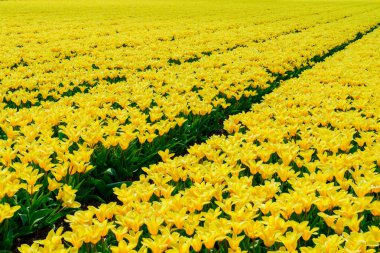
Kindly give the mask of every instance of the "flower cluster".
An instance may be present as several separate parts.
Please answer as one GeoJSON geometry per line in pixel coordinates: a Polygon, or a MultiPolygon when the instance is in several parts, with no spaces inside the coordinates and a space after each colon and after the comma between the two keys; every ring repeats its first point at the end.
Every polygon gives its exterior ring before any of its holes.
{"type": "Polygon", "coordinates": [[[278,89],[266,96],[262,103],[253,105],[251,111],[233,116],[224,122],[225,130],[229,132],[228,136],[212,136],[206,142],[190,146],[187,155],[174,157],[166,150],[159,153],[163,161],[143,169],[146,174],[131,184],[113,188],[118,201],[91,207],[67,216],[65,220],[71,229],[51,231],[47,238],[19,248],[20,252],[41,252],[53,248],[74,252],[86,249],[120,252],[205,252],[215,248],[223,252],[267,251],[272,252],[375,252],[379,251],[380,235],[379,218],[380,201],[378,197],[380,190],[380,136],[380,98],[378,69],[380,65],[380,31],[376,30],[332,57],[306,71],[298,78],[283,82],[278,89]]]}
{"type": "MultiPolygon", "coordinates": [[[[211,25],[207,22],[196,31],[191,31],[191,26],[180,24],[176,27],[178,34],[173,35],[166,29],[167,25],[155,26],[146,34],[138,31],[142,29],[138,22],[125,27],[120,20],[120,11],[113,19],[98,27],[98,23],[85,19],[80,26],[63,19],[56,13],[73,6],[49,5],[52,12],[46,16],[45,5],[39,1],[15,8],[14,4],[0,3],[4,6],[2,13],[7,24],[5,30],[0,35],[7,53],[1,55],[1,91],[2,97],[0,117],[0,162],[4,167],[1,171],[4,176],[0,196],[12,197],[22,188],[32,196],[41,189],[54,191],[55,199],[68,207],[79,207],[75,200],[75,189],[68,198],[63,193],[67,187],[77,188],[79,182],[72,179],[74,174],[84,174],[94,168],[90,161],[95,148],[101,145],[106,149],[117,147],[127,150],[132,142],[151,143],[156,138],[185,123],[190,125],[189,115],[207,115],[217,108],[225,109],[231,105],[230,100],[236,103],[243,97],[251,97],[267,87],[274,77],[294,68],[300,68],[312,60],[312,56],[321,55],[335,47],[354,38],[357,33],[365,31],[377,22],[378,13],[370,6],[348,5],[346,9],[337,10],[335,6],[316,3],[304,8],[294,10],[286,15],[271,11],[266,15],[255,17],[243,16],[235,26],[228,21],[211,25]],[[34,10],[32,23],[19,26],[19,18],[9,18],[17,12],[18,8],[30,8],[34,10]],[[133,40],[128,34],[139,34],[133,40]],[[304,20],[298,22],[300,15],[304,20]],[[116,31],[109,31],[112,26],[116,31]]],[[[90,11],[102,21],[104,10],[95,4],[90,11]]],[[[216,15],[234,18],[240,6],[236,6],[235,12],[223,12],[216,15]]],[[[84,1],[74,8],[79,12],[88,7],[89,2],[84,1]]],[[[254,10],[259,3],[251,3],[250,10],[254,10]]],[[[166,11],[159,8],[159,15],[166,11]]],[[[276,7],[293,9],[282,5],[276,7]]]]}

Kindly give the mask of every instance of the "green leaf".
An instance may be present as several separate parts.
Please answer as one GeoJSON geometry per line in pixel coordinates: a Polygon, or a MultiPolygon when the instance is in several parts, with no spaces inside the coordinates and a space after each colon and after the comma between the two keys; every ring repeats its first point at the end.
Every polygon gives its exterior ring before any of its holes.
{"type": "MultiPolygon", "coordinates": [[[[3,240],[0,244],[1,248],[6,249],[10,249],[12,247],[13,241],[15,238],[14,234],[12,229],[11,229],[4,235],[3,240]]],[[[0,253],[5,252],[10,252],[12,251],[0,250],[0,253]]]]}
{"type": "Polygon", "coordinates": [[[38,208],[42,203],[46,203],[49,200],[48,195],[50,195],[50,192],[48,192],[48,193],[44,195],[45,194],[41,194],[39,197],[37,193],[35,197],[34,195],[32,202],[32,206],[31,209],[34,210],[34,209],[38,209],[38,208]]]}
{"type": "Polygon", "coordinates": [[[97,195],[87,195],[86,198],[86,200],[91,200],[89,199],[94,200],[96,200],[102,203],[106,203],[105,202],[102,198],[97,195]]]}
{"type": "Polygon", "coordinates": [[[22,224],[23,225],[27,224],[28,220],[27,214],[19,214],[20,218],[21,218],[22,224]]]}
{"type": "Polygon", "coordinates": [[[46,219],[45,223],[48,224],[52,225],[54,223],[59,219],[65,216],[70,213],[72,212],[69,210],[65,210],[67,211],[61,211],[57,213],[52,214],[46,219]]]}
{"type": "Polygon", "coordinates": [[[48,215],[54,211],[51,209],[42,209],[40,210],[35,211],[30,215],[29,219],[30,223],[32,226],[34,225],[43,219],[47,218],[48,215]]]}
{"type": "Polygon", "coordinates": [[[30,227],[32,226],[25,226],[20,228],[19,228],[16,230],[15,231],[14,238],[16,238],[27,235],[31,234],[35,231],[30,227]]]}
{"type": "Polygon", "coordinates": [[[116,187],[120,187],[122,184],[126,184],[126,186],[129,186],[133,183],[130,181],[122,181],[118,182],[107,184],[107,188],[111,188],[112,189],[116,187]]]}
{"type": "Polygon", "coordinates": [[[117,177],[116,171],[112,168],[108,168],[105,172],[104,170],[104,174],[107,174],[115,177],[116,175],[117,177]]]}

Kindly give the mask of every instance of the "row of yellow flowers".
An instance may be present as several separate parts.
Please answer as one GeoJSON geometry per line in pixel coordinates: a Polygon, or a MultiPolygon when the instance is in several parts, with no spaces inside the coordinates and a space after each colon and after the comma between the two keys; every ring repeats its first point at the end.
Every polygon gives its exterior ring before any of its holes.
{"type": "Polygon", "coordinates": [[[173,158],[168,151],[160,152],[163,162],[144,168],[145,175],[128,187],[124,185],[113,190],[121,204],[113,202],[77,212],[65,218],[71,229],[64,231],[62,227],[50,232],[47,238],[19,248],[20,252],[76,252],[80,250],[95,250],[101,245],[105,251],[120,252],[182,252],[210,250],[215,248],[222,252],[262,251],[283,252],[378,252],[380,243],[379,210],[380,175],[379,112],[380,105],[378,68],[380,64],[380,31],[376,30],[337,54],[304,73],[300,78],[284,82],[276,91],[266,96],[264,102],[253,106],[251,112],[235,115],[225,122],[225,129],[232,134],[228,136],[213,136],[205,143],[190,147],[188,155],[173,158]]]}
{"type": "MultiPolygon", "coordinates": [[[[1,140],[0,159],[4,167],[1,172],[5,176],[1,177],[0,198],[7,202],[6,198],[14,198],[16,193],[23,189],[32,196],[39,192],[43,186],[43,180],[48,180],[48,190],[53,192],[57,201],[62,202],[62,206],[66,208],[78,208],[81,204],[76,201],[76,185],[70,184],[70,177],[75,174],[89,172],[93,167],[89,162],[95,145],[100,142],[107,148],[118,145],[123,149],[127,149],[131,141],[137,137],[142,144],[146,141],[150,142],[157,136],[163,135],[177,125],[181,126],[186,119],[177,116],[181,114],[191,112],[202,115],[212,112],[212,105],[223,104],[224,99],[213,100],[217,92],[215,88],[208,88],[203,86],[201,91],[182,93],[186,86],[179,87],[180,92],[174,92],[175,85],[170,86],[171,95],[170,100],[159,95],[160,91],[158,87],[152,88],[143,84],[131,87],[116,84],[98,86],[91,94],[79,94],[72,97],[64,98],[56,103],[48,102],[40,107],[19,110],[7,109],[2,111],[2,122],[1,127],[6,136],[6,140],[1,140]],[[122,104],[128,96],[137,104],[140,109],[127,106],[131,103],[122,104]],[[124,109],[114,109],[110,106],[115,102],[120,103],[124,109]],[[78,144],[78,149],[74,151],[69,151],[74,142],[78,144]],[[148,108],[151,112],[147,115],[141,111],[148,108]],[[150,107],[151,101],[155,101],[158,106],[150,107]],[[54,132],[55,126],[59,126],[57,137],[54,132]],[[202,100],[198,99],[196,94],[202,94],[202,100]],[[177,102],[181,99],[187,102],[182,104],[177,102]],[[126,124],[127,118],[131,123],[126,124]],[[73,103],[77,108],[73,109],[73,103]]],[[[2,220],[12,217],[19,207],[3,203],[2,220]]],[[[277,152],[284,161],[287,155],[289,163],[297,151],[287,154],[288,146],[282,148],[284,155],[277,149],[271,151],[277,152]]],[[[270,158],[264,148],[265,144],[256,150],[261,159],[265,162],[270,158]]],[[[261,170],[263,178],[270,177],[274,172],[273,168],[261,170]]],[[[248,50],[238,51],[240,56],[249,55],[248,50]]],[[[330,40],[325,40],[327,49],[331,47],[330,40]]],[[[284,168],[285,178],[289,172],[284,168]]],[[[315,39],[320,44],[324,41],[315,39]]],[[[211,79],[205,83],[212,83],[211,79]]],[[[244,81],[240,85],[247,85],[244,81]]],[[[212,72],[212,67],[207,70],[212,72]]]]}
{"type": "MultiPolygon", "coordinates": [[[[289,69],[302,66],[315,55],[321,55],[328,50],[354,37],[357,32],[363,32],[376,23],[376,11],[369,12],[311,28],[299,33],[286,35],[261,43],[253,43],[247,47],[209,57],[196,63],[184,64],[155,72],[146,72],[127,77],[128,81],[115,84],[102,83],[87,94],[77,94],[71,97],[65,97],[57,102],[48,101],[37,107],[18,109],[7,108],[1,111],[0,125],[3,135],[0,151],[0,161],[10,176],[4,178],[5,188],[1,192],[1,196],[7,195],[11,197],[21,188],[25,188],[31,194],[39,190],[37,180],[42,176],[41,172],[51,173],[51,180],[61,181],[67,174],[84,173],[93,168],[89,163],[94,145],[101,143],[107,148],[118,145],[124,150],[128,148],[130,142],[138,137],[139,143],[151,142],[158,136],[162,136],[171,129],[184,123],[188,114],[202,115],[209,114],[216,106],[229,107],[225,98],[218,96],[225,93],[226,98],[256,95],[255,89],[247,91],[247,87],[266,88],[267,82],[275,79],[265,71],[265,67],[276,73],[281,73],[289,69]],[[69,151],[70,146],[78,144],[78,151],[69,151]],[[38,166],[42,171],[30,168],[30,163],[38,166]],[[299,48],[285,47],[286,44],[297,44],[299,48]],[[139,85],[129,85],[130,81],[139,85]],[[122,108],[114,108],[115,103],[122,108]],[[277,63],[270,59],[278,59],[277,63]],[[196,73],[191,77],[191,71],[196,73]],[[28,171],[30,175],[21,172],[28,171]],[[54,162],[51,156],[55,156],[54,162]],[[194,86],[198,89],[193,91],[194,86]]],[[[22,99],[29,100],[24,93],[22,99]]]]}
{"type": "MultiPolygon", "coordinates": [[[[38,29],[38,24],[19,33],[18,19],[13,23],[9,21],[9,26],[4,33],[4,41],[9,41],[9,34],[15,37],[14,41],[6,43],[4,47],[8,53],[1,55],[1,97],[2,107],[11,105],[18,107],[25,104],[34,105],[46,100],[58,100],[63,95],[87,91],[97,85],[104,86],[108,79],[126,78],[129,86],[147,82],[157,86],[164,84],[177,87],[198,85],[207,86],[216,83],[229,91],[231,83],[238,84],[243,83],[247,86],[253,81],[256,87],[266,83],[269,78],[263,67],[279,74],[298,66],[315,55],[322,55],[328,43],[332,45],[339,45],[349,36],[355,36],[358,31],[362,32],[372,26],[377,15],[372,6],[351,6],[347,9],[332,10],[323,5],[311,5],[302,12],[292,11],[287,16],[280,18],[276,10],[269,16],[257,16],[248,21],[253,25],[240,25],[235,28],[225,29],[225,24],[213,25],[217,31],[211,33],[206,31],[170,41],[162,41],[153,35],[147,40],[145,32],[133,33],[135,42],[130,45],[126,41],[134,30],[127,32],[110,32],[108,24],[97,27],[101,36],[90,35],[94,30],[76,25],[75,21],[70,25],[75,27],[61,31],[57,20],[47,27],[38,29]],[[329,39],[320,34],[327,31],[334,36],[329,39]],[[220,66],[220,70],[210,75],[209,68],[214,69],[220,66]],[[171,62],[182,62],[181,66],[170,66],[171,62]],[[53,33],[49,32],[55,27],[59,30],[53,33]],[[117,46],[123,42],[130,46],[117,46]],[[199,36],[207,40],[203,43],[199,36]],[[202,47],[198,49],[193,49],[198,45],[202,47]],[[196,65],[192,60],[200,61],[196,65]],[[43,42],[35,43],[43,38],[43,42]],[[307,53],[299,53],[306,49],[307,53]],[[293,47],[288,45],[298,45],[293,47]]],[[[118,24],[110,26],[118,30],[126,29],[118,24]]],[[[162,33],[162,29],[156,28],[154,34],[162,33]]],[[[91,29],[97,24],[88,20],[91,29]]],[[[234,95],[239,92],[232,89],[234,95]]],[[[41,14],[36,13],[38,19],[41,14]]],[[[165,86],[164,90],[171,88],[165,86]]]]}
{"type": "MultiPolygon", "coordinates": [[[[299,67],[314,55],[322,54],[327,50],[351,38],[358,32],[362,32],[375,23],[376,12],[372,11],[309,29],[300,33],[287,35],[262,43],[252,43],[247,47],[209,57],[195,64],[185,64],[173,67],[157,72],[146,72],[128,77],[126,83],[109,85],[104,82],[87,94],[78,94],[72,97],[63,98],[58,103],[47,102],[36,108],[17,110],[8,108],[1,111],[0,126],[5,135],[0,152],[1,163],[7,168],[26,167],[31,162],[47,172],[51,171],[58,182],[67,174],[82,173],[92,168],[88,163],[94,145],[101,141],[105,147],[119,145],[125,150],[132,139],[139,138],[140,142],[151,141],[157,136],[164,134],[177,125],[181,126],[185,119],[180,115],[190,113],[203,115],[211,112],[215,106],[221,105],[227,107],[225,99],[216,97],[220,92],[228,97],[237,97],[254,95],[256,91],[247,91],[246,88],[250,86],[261,88],[265,87],[267,82],[273,79],[264,69],[266,62],[256,61],[261,59],[281,58],[283,48],[287,51],[283,55],[292,55],[293,60],[287,61],[293,67],[299,67]],[[68,147],[81,140],[80,150],[72,154],[68,153],[68,147]],[[286,44],[306,45],[297,51],[289,47],[285,47],[286,44]],[[54,127],[59,127],[59,133],[65,136],[60,139],[54,136],[54,127]],[[121,106],[123,110],[111,108],[115,102],[121,106]],[[59,162],[52,162],[50,157],[55,153],[59,162]],[[194,86],[200,89],[197,91],[190,91],[194,86]],[[21,159],[21,164],[13,161],[21,159]],[[152,102],[158,105],[151,107],[152,102]],[[216,67],[220,67],[218,71],[214,71],[216,67]],[[135,103],[138,107],[131,107],[135,103]],[[195,69],[196,74],[191,76],[195,69]],[[139,85],[129,85],[135,83],[139,85]],[[148,109],[148,113],[143,112],[148,109]]],[[[14,94],[8,96],[13,100],[34,101],[27,97],[33,92],[23,92],[20,97],[14,94]]],[[[28,183],[28,191],[33,194],[38,188],[28,183]]],[[[22,177],[12,176],[10,181],[26,180],[22,177]]],[[[32,65],[23,68],[34,73],[32,65]]],[[[53,80],[63,80],[64,77],[55,76],[53,80]]],[[[308,22],[316,22],[314,15],[308,22]]],[[[49,57],[43,61],[54,60],[54,57],[49,57]]],[[[10,195],[14,194],[16,188],[12,188],[10,195]]],[[[40,77],[38,70],[34,75],[40,77]]],[[[6,195],[7,190],[0,195],[6,195]]],[[[48,81],[53,85],[57,83],[48,81]]],[[[285,62],[277,62],[281,65],[285,62]]]]}

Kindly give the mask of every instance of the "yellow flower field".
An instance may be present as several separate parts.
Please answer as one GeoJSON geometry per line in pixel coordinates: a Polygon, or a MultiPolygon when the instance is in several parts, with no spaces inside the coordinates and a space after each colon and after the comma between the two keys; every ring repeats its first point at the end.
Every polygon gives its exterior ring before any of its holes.
{"type": "Polygon", "coordinates": [[[380,88],[380,2],[367,0],[337,1],[179,1],[175,0],[47,1],[11,1],[0,1],[0,49],[0,164],[0,250],[19,252],[330,252],[380,252],[380,144],[380,88]]]}

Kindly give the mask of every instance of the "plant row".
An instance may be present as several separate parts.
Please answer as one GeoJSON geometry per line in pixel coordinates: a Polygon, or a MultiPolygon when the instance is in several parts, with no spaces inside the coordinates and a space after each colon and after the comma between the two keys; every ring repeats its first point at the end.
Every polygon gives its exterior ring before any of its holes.
{"type": "Polygon", "coordinates": [[[188,149],[188,155],[173,157],[168,150],[160,152],[162,162],[144,168],[145,174],[128,186],[124,184],[113,189],[118,201],[90,207],[67,216],[65,220],[69,227],[52,230],[46,238],[20,247],[20,252],[38,251],[99,252],[207,252],[211,251],[228,252],[375,252],[379,250],[380,219],[378,194],[380,189],[379,129],[379,80],[377,74],[380,61],[379,45],[380,31],[376,30],[305,72],[297,79],[289,79],[273,92],[267,95],[262,103],[253,105],[250,111],[233,116],[224,122],[224,129],[231,134],[227,136],[212,136],[205,143],[194,145],[188,149]]]}
{"type": "MultiPolygon", "coordinates": [[[[179,55],[173,55],[171,51],[165,52],[164,48],[169,46],[160,45],[157,41],[151,41],[148,48],[132,47],[130,52],[123,48],[109,48],[97,47],[80,53],[72,49],[73,45],[67,43],[78,44],[78,40],[61,40],[60,48],[70,48],[72,51],[62,59],[60,50],[47,50],[41,51],[39,44],[34,48],[18,52],[20,58],[14,62],[13,58],[9,59],[7,55],[4,55],[2,61],[11,63],[2,67],[1,88],[3,107],[18,108],[34,106],[38,106],[45,101],[56,101],[66,96],[71,96],[77,93],[88,93],[91,88],[98,85],[103,85],[109,80],[127,80],[129,85],[135,85],[140,83],[141,79],[156,83],[174,83],[179,87],[183,81],[194,83],[201,80],[196,77],[205,73],[195,75],[191,70],[199,68],[199,64],[190,64],[205,58],[200,64],[202,68],[220,62],[220,58],[230,58],[223,54],[244,47],[250,48],[266,41],[273,41],[271,48],[275,49],[277,38],[294,33],[299,33],[317,26],[346,20],[346,23],[353,23],[352,18],[367,15],[366,12],[373,13],[373,10],[368,7],[354,7],[349,9],[338,10],[330,12],[320,10],[316,14],[308,15],[309,10],[305,10],[302,22],[294,17],[279,21],[253,25],[238,29],[241,38],[243,33],[245,40],[240,39],[236,34],[227,29],[223,32],[225,39],[207,33],[208,40],[219,43],[220,47],[205,46],[198,40],[188,41],[181,41],[180,45],[185,46],[203,45],[202,51],[192,53],[191,49],[178,47],[181,53],[188,54],[185,58],[179,55]],[[149,54],[153,51],[160,52],[160,56],[142,56],[143,52],[149,54]],[[41,52],[41,56],[27,57],[30,52],[41,52]],[[223,45],[224,40],[234,44],[223,45]],[[171,73],[182,73],[182,76],[176,76],[171,73]],[[217,54],[210,58],[210,54],[217,54]]],[[[56,46],[54,40],[59,35],[53,34],[46,38],[48,42],[52,40],[52,44],[56,46]]],[[[232,75],[241,74],[237,73],[226,74],[223,70],[224,79],[231,79],[232,75]]],[[[263,66],[273,63],[263,62],[266,57],[257,56],[263,66]]],[[[84,43],[93,38],[87,37],[80,40],[84,43]]],[[[109,35],[109,40],[113,41],[113,36],[109,35]]],[[[268,43],[260,46],[266,48],[268,43]]],[[[325,29],[331,29],[330,25],[325,29]]],[[[169,48],[173,50],[173,44],[169,48]]],[[[25,40],[30,38],[26,35],[25,40]]],[[[229,64],[223,62],[219,64],[229,64]]],[[[336,26],[340,26],[337,22],[336,26]]]]}

